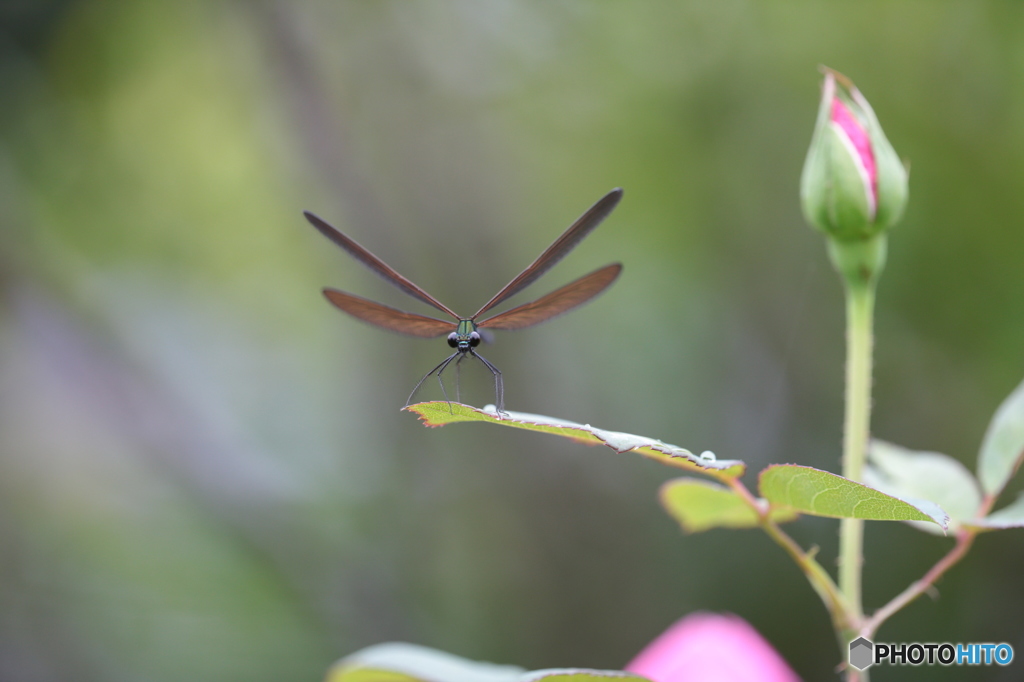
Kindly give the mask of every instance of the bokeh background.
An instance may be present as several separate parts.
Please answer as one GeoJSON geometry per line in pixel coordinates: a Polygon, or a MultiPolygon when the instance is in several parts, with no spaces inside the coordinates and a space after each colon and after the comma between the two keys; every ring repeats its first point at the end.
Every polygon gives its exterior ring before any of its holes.
{"type": "MultiPolygon", "coordinates": [[[[608,221],[529,293],[538,295],[614,259],[626,264],[620,281],[597,301],[548,325],[499,336],[484,353],[505,372],[507,406],[654,437],[750,463],[793,462],[839,470],[844,320],[839,286],[820,239],[800,218],[797,182],[817,108],[820,63],[847,73],[871,100],[898,152],[912,163],[910,209],[894,233],[878,305],[874,434],[907,446],[950,453],[972,468],[988,417],[1024,374],[1024,6],[1013,2],[475,2],[22,1],[0,3],[0,680],[318,680],[333,659],[380,640],[410,640],[470,658],[542,666],[620,667],[673,620],[694,610],[733,611],[752,621],[806,680],[834,679],[839,655],[820,601],[777,546],[755,531],[684,534],[658,508],[655,491],[676,472],[634,456],[484,424],[425,429],[400,408],[413,384],[448,351],[446,344],[387,334],[334,311],[318,292],[326,284],[430,315],[323,239],[300,216],[303,208],[323,215],[457,311],[473,312],[606,190],[624,186],[626,198],[608,221]]],[[[1008,641],[1024,654],[1024,545],[1019,531],[983,536],[962,565],[878,633],[883,641],[1008,641]]],[[[952,543],[898,524],[870,524],[867,531],[866,602],[875,608],[927,569],[952,543]]],[[[986,680],[1019,678],[1020,662],[1010,669],[878,670],[876,678],[986,680]]],[[[790,532],[831,566],[838,523],[804,518],[790,532]]],[[[463,372],[463,397],[478,406],[493,400],[489,373],[477,364],[463,372]]]]}

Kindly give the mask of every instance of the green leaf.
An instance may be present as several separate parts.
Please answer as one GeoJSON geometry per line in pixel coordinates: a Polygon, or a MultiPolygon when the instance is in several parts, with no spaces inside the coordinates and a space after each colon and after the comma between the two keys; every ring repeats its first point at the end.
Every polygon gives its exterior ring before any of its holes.
{"type": "Polygon", "coordinates": [[[417,645],[397,642],[374,645],[339,660],[329,671],[325,682],[541,682],[605,682],[610,678],[631,682],[647,682],[644,678],[624,671],[579,669],[550,669],[527,671],[521,667],[472,661],[448,653],[417,645]]]}
{"type": "Polygon", "coordinates": [[[502,665],[472,661],[444,652],[413,644],[394,642],[378,644],[361,650],[338,661],[331,669],[326,679],[329,682],[516,682],[527,672],[518,666],[502,665]]]}
{"type": "MultiPolygon", "coordinates": [[[[982,501],[982,496],[976,480],[966,467],[955,459],[941,453],[914,451],[884,441],[874,440],[869,445],[869,465],[865,471],[865,483],[883,492],[902,499],[923,499],[936,503],[947,513],[954,524],[976,518],[982,501]]],[[[910,524],[923,531],[935,534],[943,534],[932,522],[910,522],[910,524]]]]}
{"type": "Polygon", "coordinates": [[[1022,493],[1014,502],[982,519],[963,523],[966,525],[984,529],[998,529],[1017,528],[1024,527],[1024,493],[1022,493]]]}
{"type": "Polygon", "coordinates": [[[835,518],[856,518],[870,520],[888,520],[905,521],[909,520],[932,521],[943,528],[947,527],[948,517],[943,510],[933,503],[921,500],[903,500],[832,473],[808,467],[788,464],[771,466],[760,473],[759,486],[761,494],[773,504],[786,505],[802,513],[835,518]]]}
{"type": "Polygon", "coordinates": [[[482,410],[458,403],[438,401],[412,405],[404,408],[417,414],[427,427],[436,427],[452,423],[478,421],[542,432],[565,437],[586,444],[604,444],[619,453],[632,451],[667,465],[712,475],[723,479],[740,477],[745,470],[745,463],[735,460],[716,460],[710,451],[698,456],[685,449],[656,440],[637,435],[603,430],[590,426],[541,415],[515,412],[507,412],[500,415],[492,409],[482,410]]]}
{"type": "Polygon", "coordinates": [[[982,443],[978,464],[978,476],[985,494],[998,495],[1019,466],[1024,455],[1024,382],[1022,382],[998,408],[988,428],[982,443]]]}
{"type": "Polygon", "coordinates": [[[546,669],[529,672],[520,678],[519,682],[538,682],[542,679],[546,682],[606,682],[611,679],[627,682],[650,682],[646,678],[625,671],[569,668],[565,669],[546,669]]]}
{"type": "MultiPolygon", "coordinates": [[[[669,515],[679,522],[685,532],[691,533],[700,532],[716,527],[737,528],[751,528],[759,525],[758,516],[743,499],[728,488],[712,482],[688,478],[682,478],[669,481],[662,485],[659,494],[660,502],[669,515]]],[[[770,518],[778,524],[796,519],[798,514],[790,508],[771,508],[770,518]]]]}

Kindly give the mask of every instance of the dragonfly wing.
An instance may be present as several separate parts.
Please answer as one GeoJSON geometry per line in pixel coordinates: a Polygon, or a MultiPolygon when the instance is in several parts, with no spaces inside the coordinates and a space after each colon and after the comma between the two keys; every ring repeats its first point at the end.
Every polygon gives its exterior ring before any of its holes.
{"type": "Polygon", "coordinates": [[[379,275],[406,293],[448,314],[457,320],[462,318],[418,286],[397,272],[369,251],[317,216],[310,212],[304,210],[304,215],[309,222],[325,236],[379,275]]]}
{"type": "Polygon", "coordinates": [[[570,310],[586,302],[599,294],[614,282],[622,269],[621,264],[611,264],[576,280],[533,302],[524,304],[477,323],[478,328],[512,330],[524,328],[538,324],[570,310]]]}
{"type": "Polygon", "coordinates": [[[599,200],[578,219],[560,236],[528,267],[502,289],[473,316],[474,320],[482,314],[517,293],[543,275],[574,248],[611,213],[621,199],[623,192],[622,188],[616,188],[599,200]]]}
{"type": "Polygon", "coordinates": [[[391,331],[418,337],[428,338],[440,336],[456,330],[458,324],[396,309],[334,289],[326,288],[323,293],[330,302],[343,311],[363,321],[391,331]]]}

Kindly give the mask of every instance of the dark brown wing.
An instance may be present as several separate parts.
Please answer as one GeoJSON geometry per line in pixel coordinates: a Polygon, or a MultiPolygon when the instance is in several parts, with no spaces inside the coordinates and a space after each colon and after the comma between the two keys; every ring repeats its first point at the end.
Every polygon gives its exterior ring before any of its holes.
{"type": "Polygon", "coordinates": [[[477,323],[480,328],[511,330],[524,328],[538,324],[570,310],[586,302],[606,289],[617,277],[623,268],[620,264],[611,264],[574,281],[535,301],[524,304],[477,323]]]}
{"type": "Polygon", "coordinates": [[[309,211],[304,211],[304,215],[309,222],[325,236],[346,251],[355,258],[406,293],[448,314],[457,320],[461,319],[457,314],[412,282],[393,269],[366,249],[320,218],[309,211]]]}
{"type": "Polygon", "coordinates": [[[523,289],[544,274],[574,248],[595,228],[607,217],[621,199],[623,192],[622,188],[616,188],[599,200],[578,219],[529,266],[501,290],[470,318],[474,319],[523,289]]]}
{"type": "Polygon", "coordinates": [[[327,288],[322,291],[329,301],[343,311],[361,320],[385,329],[408,335],[427,338],[440,336],[456,330],[458,324],[421,315],[402,311],[356,296],[334,289],[327,288]]]}

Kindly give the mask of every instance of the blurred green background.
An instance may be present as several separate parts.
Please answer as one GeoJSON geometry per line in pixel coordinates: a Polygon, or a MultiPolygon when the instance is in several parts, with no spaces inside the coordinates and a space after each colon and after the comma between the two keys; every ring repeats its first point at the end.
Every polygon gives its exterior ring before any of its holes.
{"type": "MultiPolygon", "coordinates": [[[[536,296],[614,259],[626,264],[618,284],[590,305],[547,325],[499,337],[484,354],[505,372],[507,406],[645,435],[750,463],[793,462],[839,470],[843,343],[842,295],[819,238],[800,218],[797,182],[816,112],[821,63],[849,74],[872,102],[896,150],[912,163],[910,209],[893,233],[878,304],[874,433],[905,446],[951,453],[972,468],[988,417],[1024,375],[1024,7],[1016,2],[391,2],[21,1],[0,6],[0,680],[318,680],[333,659],[374,642],[405,639],[465,656],[528,666],[620,667],[673,620],[696,609],[729,610],[749,619],[807,680],[833,679],[839,655],[821,604],[781,550],[756,531],[683,535],[656,505],[657,487],[676,473],[635,456],[481,424],[426,430],[400,408],[415,383],[449,348],[368,327],[331,308],[318,291],[325,284],[431,315],[319,236],[299,213],[308,208],[341,228],[459,312],[475,310],[603,193],[622,185],[626,197],[611,219],[529,293],[536,296]]],[[[1008,641],[1024,655],[1024,549],[1019,531],[983,536],[961,566],[878,633],[882,641],[1008,641]]],[[[866,550],[866,606],[877,607],[929,567],[952,543],[897,524],[870,524],[866,550]]],[[[877,679],[1014,679],[1021,663],[1009,669],[878,670],[877,679]]],[[[804,518],[790,532],[831,566],[836,550],[836,521],[804,518]]],[[[476,363],[463,372],[463,397],[478,406],[494,400],[488,372],[476,363]]]]}

